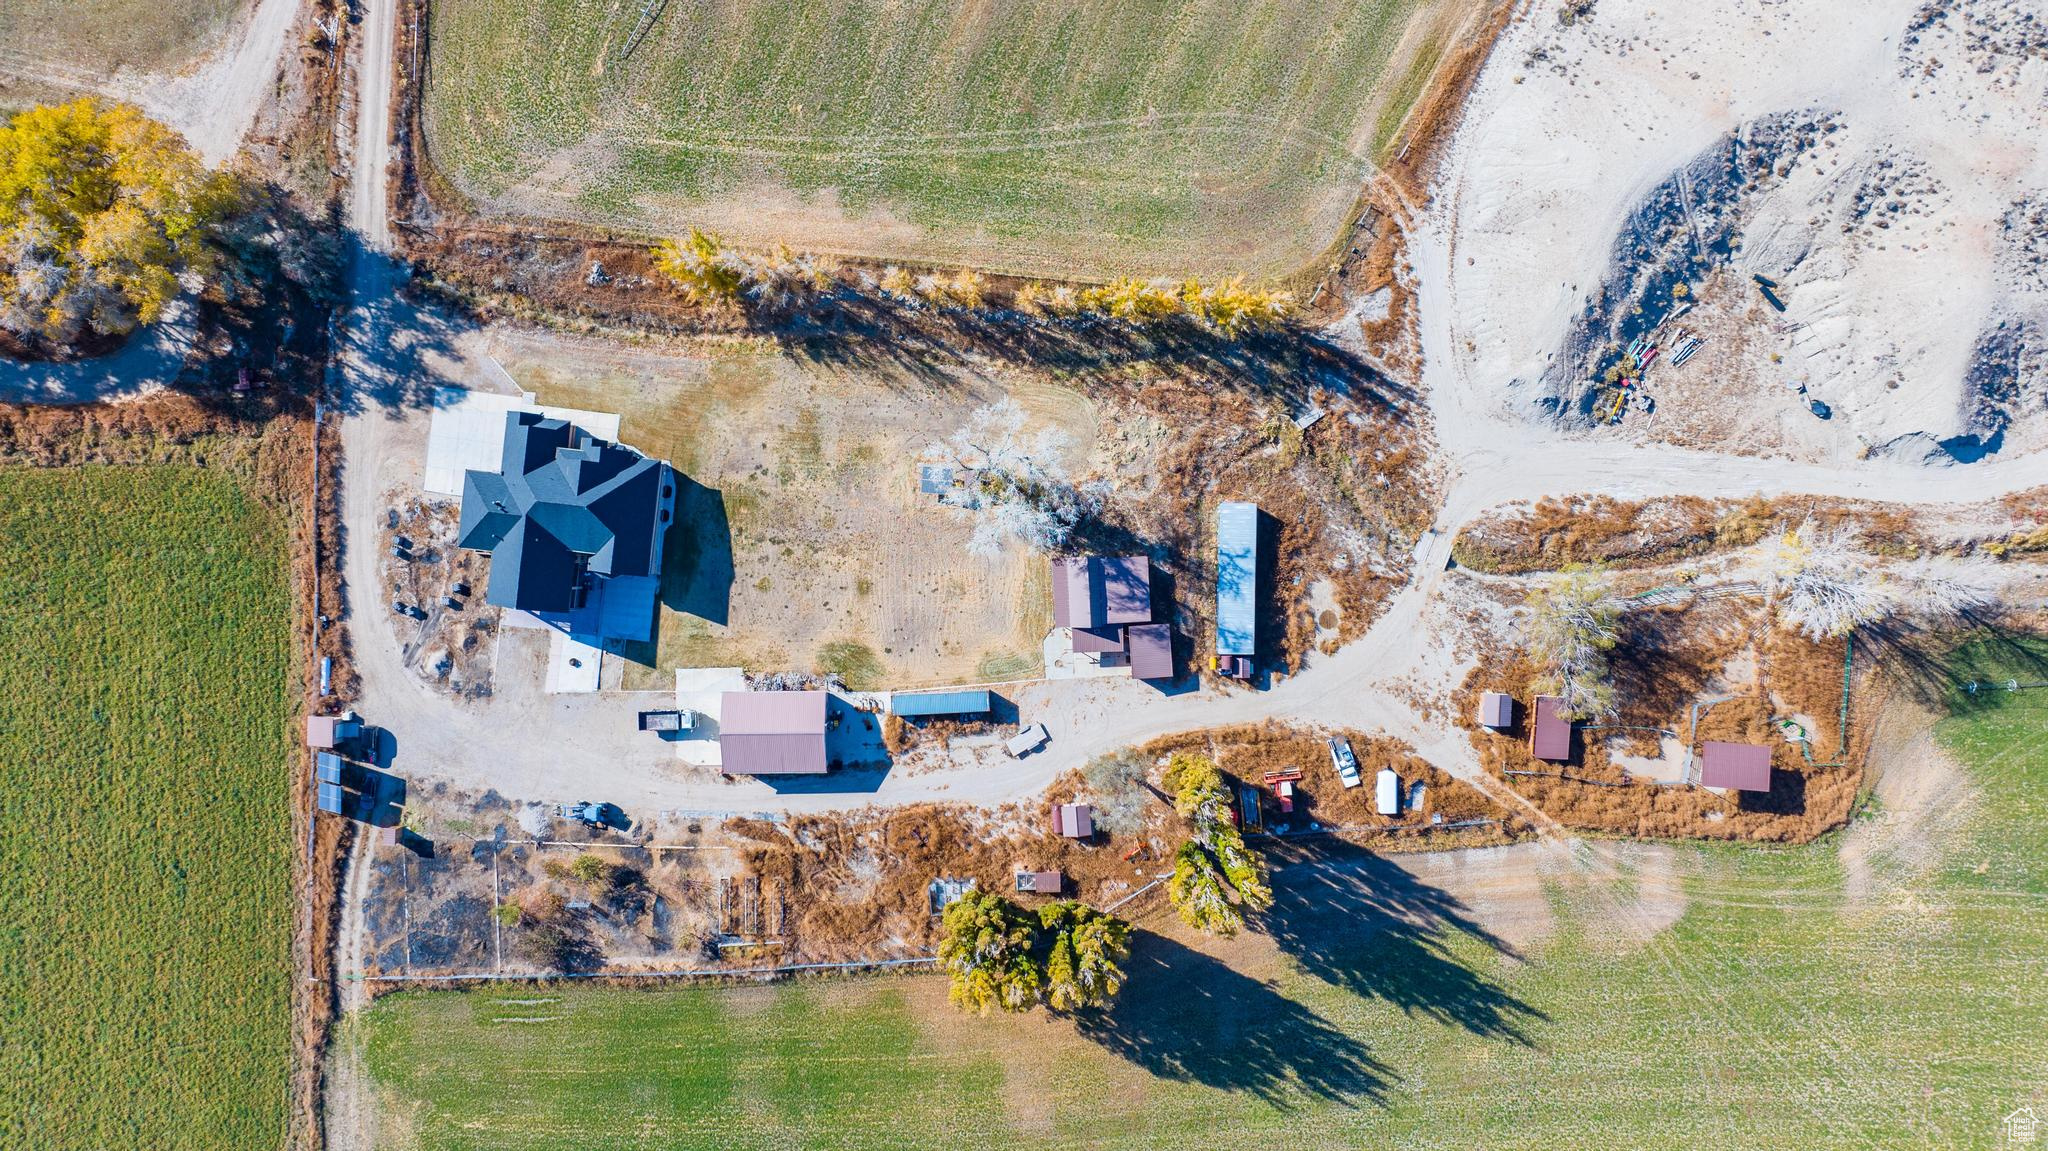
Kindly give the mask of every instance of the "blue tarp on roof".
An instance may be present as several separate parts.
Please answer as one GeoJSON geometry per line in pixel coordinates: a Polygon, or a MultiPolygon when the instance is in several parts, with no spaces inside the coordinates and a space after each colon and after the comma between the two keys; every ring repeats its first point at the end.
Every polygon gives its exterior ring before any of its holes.
{"type": "Polygon", "coordinates": [[[991,708],[991,694],[984,689],[946,692],[896,693],[891,696],[890,707],[892,714],[903,716],[937,716],[987,713],[991,708]]]}
{"type": "Polygon", "coordinates": [[[1258,536],[1258,507],[1251,502],[1223,502],[1218,513],[1217,540],[1217,654],[1254,656],[1255,648],[1258,536]]]}

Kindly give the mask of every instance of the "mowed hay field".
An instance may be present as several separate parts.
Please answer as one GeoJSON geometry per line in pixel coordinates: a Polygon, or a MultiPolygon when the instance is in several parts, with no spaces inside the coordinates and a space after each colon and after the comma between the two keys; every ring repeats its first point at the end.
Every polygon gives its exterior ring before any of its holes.
{"type": "Polygon", "coordinates": [[[0,1147],[57,1151],[113,1148],[248,1149],[282,1145],[290,1035],[291,845],[288,770],[289,589],[283,533],[236,481],[197,468],[0,469],[0,813],[0,1147]]]}
{"type": "MultiPolygon", "coordinates": [[[[1991,697],[1941,723],[1937,739],[1959,759],[1904,754],[1880,793],[1900,797],[1833,838],[1799,849],[1605,842],[1569,854],[1538,844],[1390,862],[1360,855],[1280,870],[1272,934],[1223,943],[1190,939],[1157,915],[1146,918],[1125,1002],[1101,1024],[958,1016],[936,977],[879,978],[767,987],[649,991],[511,988],[393,996],[372,1009],[365,1036],[396,1145],[429,1149],[1192,1147],[1227,1141],[1269,1147],[1611,1148],[1996,1146],[2004,1114],[2048,1098],[2048,740],[2048,690],[1991,697]]],[[[2030,644],[2020,665],[1988,649],[1965,653],[1958,674],[2042,680],[2048,644],[2030,644]]]]}
{"type": "Polygon", "coordinates": [[[667,4],[629,56],[620,57],[643,12],[643,0],[435,0],[426,117],[432,158],[459,189],[494,210],[567,217],[667,234],[698,224],[738,240],[1046,274],[1287,272],[1331,243],[1365,175],[1473,0],[1144,0],[1116,4],[1039,0],[960,4],[951,0],[731,0],[667,4]]]}
{"type": "Polygon", "coordinates": [[[122,69],[144,72],[175,72],[202,55],[252,0],[7,0],[0,4],[0,108],[22,107],[42,98],[69,98],[77,93],[63,86],[39,87],[37,81],[94,78],[122,69]],[[9,91],[14,83],[32,91],[9,91]]]}

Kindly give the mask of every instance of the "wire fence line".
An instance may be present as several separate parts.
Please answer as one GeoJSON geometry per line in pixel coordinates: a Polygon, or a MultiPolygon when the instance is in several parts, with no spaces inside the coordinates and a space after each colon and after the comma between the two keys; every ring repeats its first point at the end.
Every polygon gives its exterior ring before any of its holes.
{"type": "Polygon", "coordinates": [[[483,972],[422,975],[386,975],[357,972],[344,974],[344,980],[365,983],[546,982],[571,979],[689,979],[756,978],[815,971],[852,970],[882,970],[935,964],[939,961],[936,955],[892,959],[837,962],[821,962],[745,968],[562,972],[483,972]]]}

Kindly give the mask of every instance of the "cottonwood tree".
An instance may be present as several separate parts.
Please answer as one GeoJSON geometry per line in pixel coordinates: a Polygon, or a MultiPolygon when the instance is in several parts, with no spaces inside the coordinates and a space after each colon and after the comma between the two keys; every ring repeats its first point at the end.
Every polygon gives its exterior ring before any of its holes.
{"type": "Polygon", "coordinates": [[[1941,618],[1962,617],[1996,599],[1995,579],[1988,563],[1927,557],[1888,569],[1862,546],[1861,533],[1852,523],[1821,526],[1808,517],[1795,528],[1777,530],[1759,545],[1770,566],[1770,596],[1781,620],[1815,642],[1842,636],[1909,608],[1916,614],[1941,618]]]}
{"type": "Polygon", "coordinates": [[[938,950],[941,965],[951,978],[949,997],[958,1007],[984,1014],[997,1008],[1010,1013],[1026,1011],[1036,1003],[1044,981],[1043,968],[1033,955],[1036,934],[1033,922],[1017,904],[996,894],[971,889],[947,907],[942,918],[942,935],[938,950]]]}
{"type": "Polygon", "coordinates": [[[1046,1002],[1053,1010],[1068,1011],[1105,1005],[1121,991],[1125,977],[1123,966],[1128,961],[1130,925],[1122,919],[1071,900],[1049,904],[1039,911],[1040,923],[1050,938],[1043,986],[1046,1002]]]}
{"type": "Polygon", "coordinates": [[[1232,799],[1220,771],[1210,759],[1188,753],[1177,753],[1169,762],[1164,781],[1174,791],[1176,812],[1190,823],[1193,835],[1175,854],[1175,868],[1167,885],[1170,900],[1189,925],[1220,934],[1234,934],[1243,924],[1239,906],[1262,910],[1271,906],[1274,898],[1265,878],[1263,864],[1230,817],[1232,799]]]}
{"type": "Polygon", "coordinates": [[[1573,567],[1556,574],[1530,592],[1525,605],[1528,612],[1526,631],[1532,656],[1538,665],[1537,691],[1560,698],[1561,712],[1568,719],[1585,719],[1611,712],[1613,691],[1609,673],[1608,653],[1618,641],[1620,607],[1604,577],[1595,569],[1573,567]]]}
{"type": "Polygon", "coordinates": [[[924,456],[931,461],[950,461],[972,473],[969,484],[955,486],[939,498],[964,514],[975,525],[967,550],[988,558],[999,554],[1012,538],[1035,550],[1048,551],[1064,545],[1081,519],[1097,510],[1097,498],[1068,481],[1061,455],[1069,440],[1064,432],[1049,425],[1027,435],[1027,413],[1008,398],[975,410],[966,424],[943,443],[930,445],[924,456]]]}
{"type": "Polygon", "coordinates": [[[217,229],[244,202],[240,183],[226,174],[209,171],[181,136],[128,105],[83,98],[63,104],[32,107],[0,126],[0,327],[24,338],[61,345],[75,342],[88,331],[112,336],[155,321],[178,292],[180,272],[211,273],[221,264],[217,229]]]}
{"type": "Polygon", "coordinates": [[[751,254],[726,246],[718,236],[692,227],[685,238],[665,240],[654,249],[654,267],[673,281],[692,302],[711,306],[748,299],[768,307],[787,307],[805,303],[832,286],[839,266],[833,257],[794,252],[787,244],[780,244],[768,254],[751,254]]]}
{"type": "Polygon", "coordinates": [[[1146,769],[1144,760],[1134,752],[1122,751],[1099,756],[1089,761],[1082,769],[1082,778],[1094,807],[1093,818],[1095,825],[1113,834],[1134,834],[1143,828],[1148,794],[1145,787],[1146,769]]]}

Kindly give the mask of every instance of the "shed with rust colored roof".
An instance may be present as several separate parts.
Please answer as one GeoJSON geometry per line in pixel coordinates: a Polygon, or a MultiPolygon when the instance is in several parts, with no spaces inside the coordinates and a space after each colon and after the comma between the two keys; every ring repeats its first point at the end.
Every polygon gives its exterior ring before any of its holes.
{"type": "Polygon", "coordinates": [[[1127,647],[1132,677],[1142,680],[1173,679],[1172,630],[1168,623],[1147,623],[1126,628],[1127,647]]]}
{"type": "Polygon", "coordinates": [[[1062,872],[1055,870],[1044,871],[1019,871],[1016,876],[1016,890],[1021,893],[1047,894],[1056,895],[1062,891],[1064,878],[1062,872]]]}
{"type": "Polygon", "coordinates": [[[727,692],[722,695],[719,727],[723,773],[730,775],[822,774],[828,770],[825,745],[827,693],[820,691],[766,691],[762,692],[727,692]]]}
{"type": "Polygon", "coordinates": [[[1562,716],[1562,699],[1550,696],[1538,696],[1534,702],[1534,721],[1531,739],[1531,753],[1536,759],[1559,763],[1567,761],[1570,756],[1572,722],[1562,716]]]}
{"type": "Polygon", "coordinates": [[[1767,746],[1737,743],[1708,741],[1703,743],[1701,781],[1704,786],[1745,791],[1769,792],[1771,784],[1771,749],[1767,746]]]}

